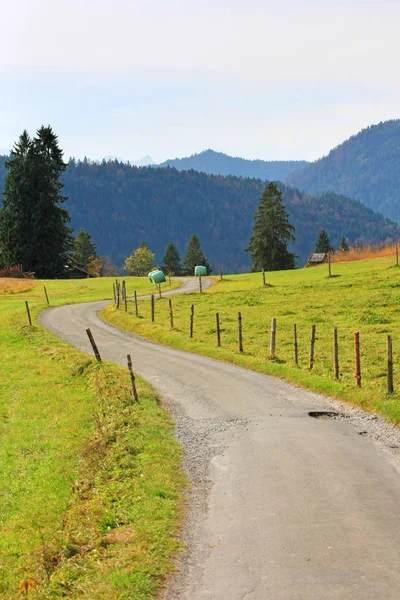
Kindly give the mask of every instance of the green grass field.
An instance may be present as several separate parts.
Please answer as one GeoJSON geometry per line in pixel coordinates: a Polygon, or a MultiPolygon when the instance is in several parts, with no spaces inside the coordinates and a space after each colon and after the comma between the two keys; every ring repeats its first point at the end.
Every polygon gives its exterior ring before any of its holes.
{"type": "Polygon", "coordinates": [[[140,307],[140,319],[135,318],[130,305],[128,315],[110,306],[101,312],[104,319],[122,328],[163,344],[230,362],[276,376],[327,395],[341,399],[370,411],[377,411],[396,423],[400,422],[400,269],[394,266],[393,257],[350,263],[336,263],[332,265],[332,275],[329,279],[326,265],[300,270],[267,273],[267,287],[263,287],[261,274],[251,274],[227,276],[202,295],[194,294],[173,298],[174,330],[170,328],[167,299],[156,300],[156,324],[151,324],[149,302],[143,301],[140,307]],[[386,337],[390,333],[393,337],[393,347],[395,394],[386,394],[386,337]],[[360,331],[362,382],[361,390],[355,387],[353,333],[360,331]],[[339,345],[340,381],[334,380],[333,361],[333,327],[338,327],[339,345]],[[277,319],[276,359],[269,359],[269,339],[272,316],[277,319]],[[315,364],[311,372],[308,367],[310,333],[312,324],[316,324],[315,364]],[[242,312],[244,353],[238,352],[237,333],[237,312],[242,312]],[[293,340],[293,324],[297,324],[299,351],[299,367],[294,363],[293,340]],[[194,338],[189,339],[189,317],[191,304],[195,305],[194,338]],[[215,312],[220,314],[222,347],[217,348],[215,312]]]}
{"type": "MultiPolygon", "coordinates": [[[[170,556],[180,546],[175,536],[180,518],[181,497],[185,482],[180,466],[181,451],[172,434],[173,424],[168,414],[161,409],[155,391],[143,381],[138,382],[140,405],[133,405],[129,390],[129,376],[126,370],[110,364],[96,365],[94,360],[69,346],[37,325],[36,317],[46,306],[43,288],[45,284],[52,305],[112,298],[112,278],[100,279],[57,281],[0,280],[0,469],[1,477],[0,510],[0,598],[9,600],[21,597],[48,599],[58,598],[147,599],[154,594],[171,566],[170,556]],[[34,327],[28,326],[24,300],[29,300],[34,327]]],[[[128,292],[146,293],[154,288],[147,279],[127,279],[128,292]]]]}

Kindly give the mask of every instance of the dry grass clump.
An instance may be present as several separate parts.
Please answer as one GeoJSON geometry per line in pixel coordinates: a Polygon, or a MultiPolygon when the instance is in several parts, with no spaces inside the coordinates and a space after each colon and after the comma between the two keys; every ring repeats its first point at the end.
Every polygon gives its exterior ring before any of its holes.
{"type": "Polygon", "coordinates": [[[391,244],[370,245],[362,247],[353,247],[347,252],[338,251],[332,255],[331,262],[350,262],[391,256],[395,257],[396,253],[396,244],[390,243],[391,244]]]}
{"type": "Polygon", "coordinates": [[[28,279],[4,278],[0,278],[0,294],[15,294],[27,291],[36,285],[36,282],[28,279]]]}

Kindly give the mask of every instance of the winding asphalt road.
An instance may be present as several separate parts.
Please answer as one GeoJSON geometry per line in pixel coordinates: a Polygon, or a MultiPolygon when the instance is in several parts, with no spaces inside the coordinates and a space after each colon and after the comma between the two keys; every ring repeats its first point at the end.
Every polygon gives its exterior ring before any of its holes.
{"type": "MultiPolygon", "coordinates": [[[[309,411],[332,410],[328,400],[273,378],[231,365],[157,345],[123,332],[102,322],[96,314],[107,302],[97,302],[49,309],[40,316],[41,323],[57,335],[83,351],[91,353],[85,331],[90,326],[103,358],[125,366],[128,352],[132,355],[135,371],[156,387],[173,413],[186,454],[186,464],[193,482],[192,500],[185,535],[189,546],[180,559],[178,574],[171,581],[163,596],[167,600],[399,600],[400,594],[400,476],[396,467],[367,436],[362,436],[345,420],[317,420],[308,415],[309,411]]],[[[193,282],[188,280],[178,293],[193,291],[193,282]]]]}

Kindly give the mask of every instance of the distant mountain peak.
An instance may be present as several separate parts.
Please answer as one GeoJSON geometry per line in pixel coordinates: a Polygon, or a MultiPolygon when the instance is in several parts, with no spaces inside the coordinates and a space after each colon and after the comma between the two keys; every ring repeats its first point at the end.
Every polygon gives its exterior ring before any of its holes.
{"type": "Polygon", "coordinates": [[[233,157],[209,148],[205,150],[187,157],[181,158],[170,159],[158,165],[160,167],[173,167],[179,170],[193,170],[214,175],[233,176],[255,178],[265,180],[281,180],[288,176],[292,172],[309,164],[307,161],[266,161],[259,159],[250,160],[237,157],[233,157]]]}

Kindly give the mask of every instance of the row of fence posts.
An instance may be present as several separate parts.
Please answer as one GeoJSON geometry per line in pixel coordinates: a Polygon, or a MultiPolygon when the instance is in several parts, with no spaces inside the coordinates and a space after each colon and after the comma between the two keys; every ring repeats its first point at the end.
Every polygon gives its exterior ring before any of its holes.
{"type": "MultiPolygon", "coordinates": [[[[388,393],[394,393],[393,372],[393,362],[392,337],[388,334],[386,343],[387,365],[387,389],[388,393]]],[[[357,387],[361,387],[360,333],[355,331],[354,336],[355,378],[357,387]]],[[[339,357],[338,330],[335,326],[333,330],[333,364],[334,378],[338,381],[340,377],[339,366],[339,357]]],[[[276,355],[277,318],[272,318],[271,324],[270,337],[269,358],[274,359],[276,355]]],[[[312,325],[310,334],[309,357],[308,369],[312,372],[314,365],[315,348],[316,336],[316,325],[312,325]]],[[[243,353],[243,321],[241,312],[238,312],[238,351],[243,353]]],[[[293,324],[293,347],[294,361],[297,366],[299,365],[298,340],[297,333],[297,325],[293,324]]],[[[195,307],[192,303],[190,309],[189,332],[190,339],[194,337],[194,323],[195,307]]],[[[219,312],[215,314],[216,322],[216,328],[217,346],[221,348],[221,325],[219,312]]],[[[170,328],[174,329],[174,324],[172,300],[169,298],[169,308],[170,328]]],[[[152,308],[152,323],[155,319],[154,314],[154,297],[152,297],[151,310],[152,308]]]]}

